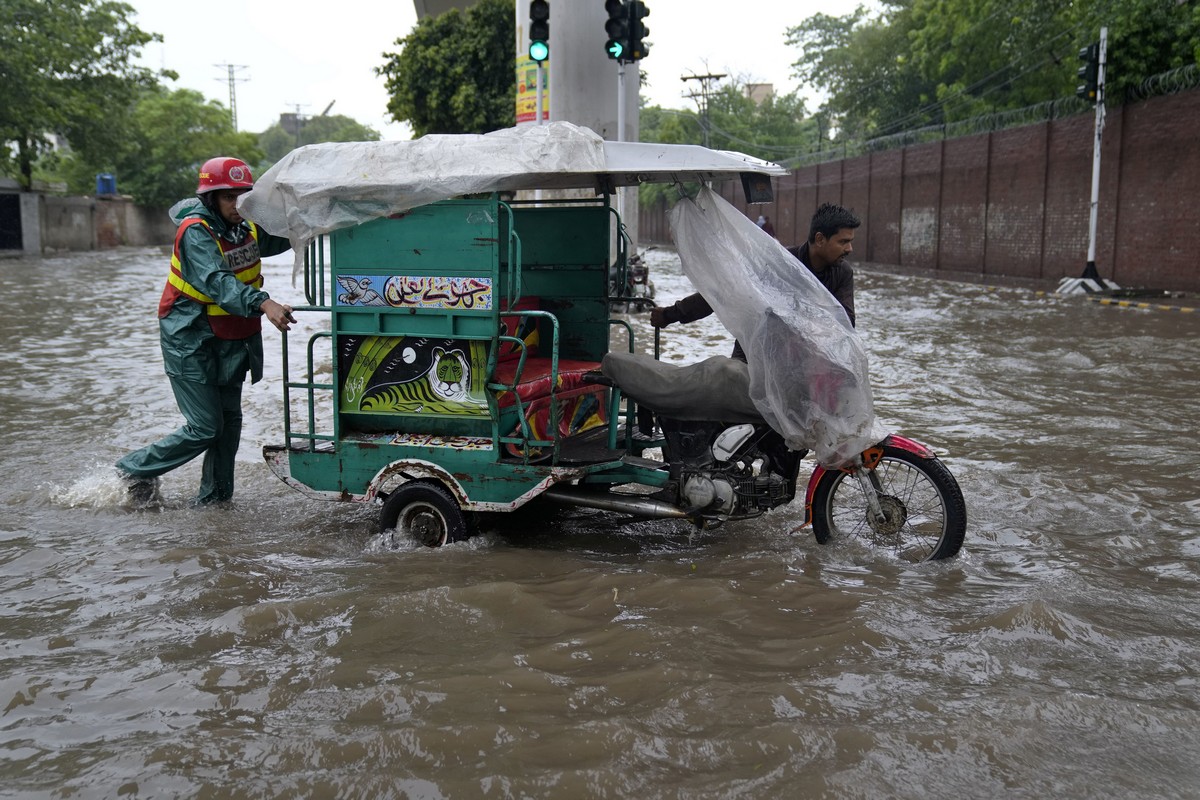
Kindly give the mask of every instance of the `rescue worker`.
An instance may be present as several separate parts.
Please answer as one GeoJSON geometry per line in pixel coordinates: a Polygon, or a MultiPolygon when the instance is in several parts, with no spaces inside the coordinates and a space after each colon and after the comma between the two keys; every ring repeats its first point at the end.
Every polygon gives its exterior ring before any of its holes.
{"type": "Polygon", "coordinates": [[[194,503],[200,505],[229,500],[233,495],[235,456],[239,446],[242,422],[241,393],[247,372],[255,383],[263,376],[262,316],[282,332],[295,320],[290,306],[273,301],[262,288],[261,258],[290,250],[289,240],[269,234],[240,216],[236,205],[238,197],[252,188],[252,172],[241,159],[217,156],[200,167],[196,197],[180,201],[168,212],[178,225],[168,277],[157,309],[164,366],[185,424],[175,432],[120,459],[115,466],[135,506],[150,504],[156,494],[158,477],[204,453],[201,486],[194,503]]]}

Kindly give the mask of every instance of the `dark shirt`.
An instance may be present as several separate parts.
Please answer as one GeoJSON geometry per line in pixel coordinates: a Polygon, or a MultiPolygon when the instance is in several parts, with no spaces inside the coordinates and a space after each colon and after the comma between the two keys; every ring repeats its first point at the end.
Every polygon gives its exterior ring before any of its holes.
{"type": "MultiPolygon", "coordinates": [[[[788,248],[788,251],[809,268],[821,284],[826,287],[844,308],[852,326],[856,325],[854,302],[853,271],[852,267],[844,262],[835,263],[820,271],[812,270],[808,256],[808,242],[798,247],[788,248]]],[[[713,309],[701,294],[695,293],[678,301],[671,306],[666,306],[663,311],[665,323],[681,322],[688,323],[706,317],[712,313],[713,309]]]]}
{"type": "Polygon", "coordinates": [[[820,271],[814,270],[810,264],[808,246],[807,241],[802,246],[789,248],[789,252],[806,265],[822,285],[824,285],[843,307],[847,314],[852,326],[856,326],[856,318],[854,302],[853,270],[851,266],[844,261],[837,262],[820,271]]]}

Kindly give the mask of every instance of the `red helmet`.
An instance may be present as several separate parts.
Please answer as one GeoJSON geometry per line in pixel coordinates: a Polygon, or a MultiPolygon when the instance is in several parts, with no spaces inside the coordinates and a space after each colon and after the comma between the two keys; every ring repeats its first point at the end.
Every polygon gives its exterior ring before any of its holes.
{"type": "Polygon", "coordinates": [[[239,159],[230,157],[215,157],[207,161],[200,167],[198,188],[195,193],[200,194],[222,189],[251,189],[253,185],[253,178],[250,169],[247,164],[239,159]]]}

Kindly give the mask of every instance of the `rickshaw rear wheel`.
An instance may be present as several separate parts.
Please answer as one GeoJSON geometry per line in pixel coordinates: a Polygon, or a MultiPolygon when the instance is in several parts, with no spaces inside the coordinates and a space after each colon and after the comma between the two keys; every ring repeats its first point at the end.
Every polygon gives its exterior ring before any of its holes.
{"type": "Polygon", "coordinates": [[[468,534],[465,516],[454,499],[442,486],[424,482],[409,482],[401,485],[390,494],[384,503],[380,518],[381,532],[394,529],[399,533],[411,535],[415,541],[430,547],[439,547],[448,543],[468,539],[468,534]]]}

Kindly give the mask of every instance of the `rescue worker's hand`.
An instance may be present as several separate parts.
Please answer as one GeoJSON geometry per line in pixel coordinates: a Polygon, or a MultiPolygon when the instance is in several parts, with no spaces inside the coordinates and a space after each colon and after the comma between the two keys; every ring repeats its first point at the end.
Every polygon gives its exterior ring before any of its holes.
{"type": "Polygon", "coordinates": [[[282,332],[290,330],[290,323],[296,322],[292,307],[288,305],[279,303],[268,298],[261,303],[260,310],[274,326],[282,332]]]}
{"type": "Polygon", "coordinates": [[[650,321],[653,327],[658,328],[664,327],[670,323],[666,318],[666,308],[662,307],[656,307],[651,310],[650,317],[650,321]]]}

